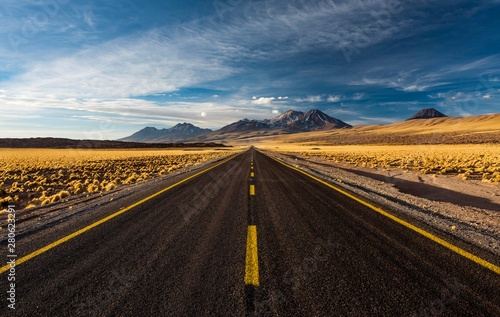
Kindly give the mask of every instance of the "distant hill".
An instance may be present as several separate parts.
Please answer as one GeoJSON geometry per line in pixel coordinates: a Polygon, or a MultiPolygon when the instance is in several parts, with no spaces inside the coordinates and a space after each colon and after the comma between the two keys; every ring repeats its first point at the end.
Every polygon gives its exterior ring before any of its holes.
{"type": "Polygon", "coordinates": [[[435,118],[446,117],[448,116],[444,114],[433,108],[424,108],[406,120],[406,121],[410,120],[421,119],[426,119],[435,118]]]}
{"type": "Polygon", "coordinates": [[[105,140],[80,140],[61,138],[40,137],[38,138],[0,138],[0,148],[44,148],[63,149],[67,148],[84,149],[121,149],[144,148],[168,148],[191,147],[225,147],[225,145],[211,142],[212,143],[149,143],[129,142],[105,140]]]}
{"type": "Polygon", "coordinates": [[[181,142],[196,136],[207,133],[212,132],[212,130],[208,129],[203,129],[195,126],[189,123],[180,123],[169,129],[159,129],[152,127],[147,127],[125,138],[119,139],[119,141],[136,142],[154,143],[175,142],[181,142]]]}

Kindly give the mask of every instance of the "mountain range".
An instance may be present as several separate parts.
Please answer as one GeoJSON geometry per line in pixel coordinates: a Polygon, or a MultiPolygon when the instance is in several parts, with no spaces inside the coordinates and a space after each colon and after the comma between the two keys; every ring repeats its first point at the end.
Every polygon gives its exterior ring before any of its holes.
{"type": "Polygon", "coordinates": [[[334,128],[350,128],[352,126],[342,121],[327,115],[319,110],[311,110],[305,113],[299,111],[289,110],[273,119],[255,120],[243,119],[223,127],[215,132],[219,134],[230,132],[240,132],[260,130],[270,130],[285,129],[289,132],[300,132],[311,131],[334,128]]]}
{"type": "Polygon", "coordinates": [[[260,132],[277,130],[284,133],[292,133],[341,128],[351,128],[352,126],[338,119],[329,116],[319,110],[311,110],[305,113],[299,111],[289,110],[273,119],[255,120],[243,119],[225,126],[215,132],[209,129],[202,129],[188,123],[179,124],[169,129],[157,129],[153,127],[147,127],[125,138],[120,139],[120,141],[137,142],[157,142],[204,141],[214,139],[218,136],[230,133],[240,133],[260,131],[260,132]]]}
{"type": "MultiPolygon", "coordinates": [[[[169,129],[157,129],[153,127],[147,127],[125,138],[118,140],[121,141],[151,143],[174,142],[202,142],[227,139],[244,139],[259,136],[286,134],[305,132],[352,128],[352,126],[338,119],[332,117],[319,110],[315,109],[305,113],[299,111],[289,110],[272,119],[258,120],[243,119],[225,126],[218,130],[214,131],[197,127],[189,123],[180,123],[169,129]]],[[[440,118],[447,117],[446,115],[433,108],[425,108],[415,114],[406,120],[440,118]]]]}
{"type": "Polygon", "coordinates": [[[147,127],[125,138],[119,139],[119,141],[134,142],[154,143],[173,142],[177,142],[181,141],[200,135],[208,133],[213,131],[210,129],[204,129],[197,127],[192,124],[188,123],[180,123],[169,129],[158,129],[154,127],[147,127]]]}

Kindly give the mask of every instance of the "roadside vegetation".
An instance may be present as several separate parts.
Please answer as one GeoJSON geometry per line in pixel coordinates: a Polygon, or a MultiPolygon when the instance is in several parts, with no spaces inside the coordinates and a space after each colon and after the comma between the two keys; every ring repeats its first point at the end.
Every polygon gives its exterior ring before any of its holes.
{"type": "Polygon", "coordinates": [[[204,162],[227,156],[235,152],[227,149],[211,149],[155,150],[92,150],[70,149],[0,149],[0,211],[10,204],[15,204],[18,209],[31,208],[68,200],[71,196],[86,196],[105,193],[123,186],[144,182],[155,177],[169,174],[182,169],[188,169],[204,162]]]}
{"type": "Polygon", "coordinates": [[[269,149],[286,154],[294,154],[298,156],[308,158],[315,157],[338,163],[346,163],[364,167],[390,169],[399,169],[409,172],[414,171],[425,174],[444,175],[454,175],[464,180],[480,180],[486,183],[500,183],[500,144],[487,144],[477,145],[469,144],[467,145],[357,145],[335,146],[323,146],[287,145],[269,149]]]}

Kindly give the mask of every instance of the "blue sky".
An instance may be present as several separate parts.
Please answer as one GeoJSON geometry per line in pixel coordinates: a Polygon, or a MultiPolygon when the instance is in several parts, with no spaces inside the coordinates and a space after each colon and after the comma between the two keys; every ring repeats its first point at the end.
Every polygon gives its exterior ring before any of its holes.
{"type": "Polygon", "coordinates": [[[500,0],[452,1],[418,0],[289,0],[246,1],[242,0],[124,1],[28,0],[3,0],[0,4],[0,99],[1,137],[28,137],[45,136],[100,139],[114,139],[126,136],[146,126],[170,127],[179,122],[190,122],[200,127],[216,129],[243,118],[258,119],[271,118],[288,109],[305,111],[315,108],[351,124],[385,124],[404,120],[423,107],[434,107],[452,117],[500,113],[500,0]]]}

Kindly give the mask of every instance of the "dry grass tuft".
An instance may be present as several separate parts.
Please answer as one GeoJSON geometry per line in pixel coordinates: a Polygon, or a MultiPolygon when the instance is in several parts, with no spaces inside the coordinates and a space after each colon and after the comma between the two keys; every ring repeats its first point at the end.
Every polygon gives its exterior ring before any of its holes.
{"type": "Polygon", "coordinates": [[[157,150],[94,150],[58,149],[0,149],[0,204],[7,204],[11,201],[15,201],[20,211],[22,208],[45,205],[67,199],[70,195],[93,194],[106,191],[110,191],[121,186],[149,180],[158,175],[164,175],[186,167],[186,166],[199,164],[205,161],[224,157],[234,153],[234,150],[221,150],[209,148],[194,151],[162,149],[157,150]]]}
{"type": "Polygon", "coordinates": [[[405,171],[416,171],[423,174],[448,175],[455,175],[464,180],[481,180],[489,183],[500,182],[500,145],[494,144],[485,144],[481,145],[421,145],[417,146],[377,145],[324,146],[319,150],[312,150],[307,146],[294,145],[282,146],[278,152],[294,154],[308,158],[317,157],[338,163],[346,163],[369,168],[397,169],[405,171]]]}

